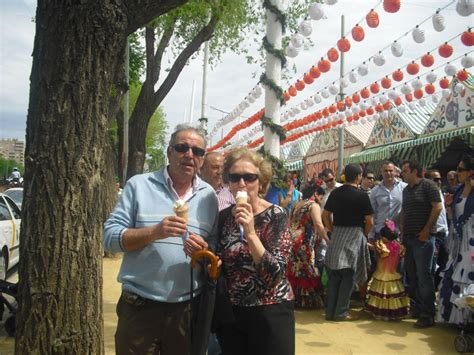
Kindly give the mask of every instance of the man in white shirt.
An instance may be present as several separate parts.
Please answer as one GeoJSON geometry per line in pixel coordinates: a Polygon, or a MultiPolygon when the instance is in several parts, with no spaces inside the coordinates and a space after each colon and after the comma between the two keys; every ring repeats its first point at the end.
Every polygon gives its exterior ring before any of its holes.
{"type": "Polygon", "coordinates": [[[325,194],[322,200],[321,207],[321,209],[324,209],[324,206],[326,202],[329,197],[330,193],[338,187],[342,186],[342,184],[338,183],[335,178],[334,173],[331,169],[327,168],[320,173],[321,177],[324,182],[323,188],[325,192],[325,194]]]}

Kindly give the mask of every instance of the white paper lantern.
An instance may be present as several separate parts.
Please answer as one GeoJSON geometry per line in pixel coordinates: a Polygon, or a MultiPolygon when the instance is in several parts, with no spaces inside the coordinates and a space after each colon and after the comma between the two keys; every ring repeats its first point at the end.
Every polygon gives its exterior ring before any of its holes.
{"type": "Polygon", "coordinates": [[[352,114],[351,110],[347,109],[349,110],[347,110],[344,112],[345,116],[345,117],[349,117],[353,115],[352,114]]]}
{"type": "Polygon", "coordinates": [[[389,112],[387,111],[382,111],[380,114],[380,118],[385,119],[387,119],[389,116],[389,112]]]}
{"type": "Polygon", "coordinates": [[[256,95],[258,95],[257,97],[261,96],[261,95],[263,91],[261,86],[259,85],[258,85],[254,88],[256,95]]]}
{"type": "Polygon", "coordinates": [[[380,96],[379,99],[379,100],[381,104],[386,104],[384,103],[388,102],[389,99],[387,95],[384,94],[380,96]]]}
{"type": "Polygon", "coordinates": [[[422,107],[426,106],[426,102],[427,103],[425,98],[422,98],[418,100],[418,104],[422,107]]]}
{"type": "Polygon", "coordinates": [[[305,100],[305,102],[307,106],[308,107],[312,107],[314,105],[314,101],[310,98],[309,98],[305,100]]]}
{"type": "Polygon", "coordinates": [[[319,94],[315,94],[313,97],[314,102],[317,104],[321,103],[322,101],[322,99],[320,95],[319,94]]]}
{"type": "Polygon", "coordinates": [[[415,102],[410,102],[408,105],[411,110],[413,110],[417,107],[416,106],[415,102]]]}
{"type": "Polygon", "coordinates": [[[338,120],[343,120],[345,117],[344,113],[340,112],[338,115],[338,120]]]}
{"type": "Polygon", "coordinates": [[[445,24],[445,19],[439,12],[432,17],[432,23],[435,30],[435,31],[440,32],[441,32],[445,29],[446,25],[445,24]]]}
{"type": "Polygon", "coordinates": [[[401,88],[400,90],[404,95],[409,94],[412,90],[412,89],[408,84],[404,84],[401,88]]]}
{"type": "Polygon", "coordinates": [[[255,99],[251,96],[250,95],[247,99],[247,101],[251,104],[253,104],[255,101],[255,99]]]}
{"type": "Polygon", "coordinates": [[[374,113],[373,117],[374,119],[375,120],[381,119],[380,118],[380,114],[378,113],[374,113]]]}
{"type": "Polygon", "coordinates": [[[349,83],[348,79],[345,77],[344,77],[340,79],[340,84],[342,88],[344,88],[348,87],[349,83]]]}
{"type": "Polygon", "coordinates": [[[321,91],[321,96],[326,99],[330,96],[330,95],[329,91],[325,88],[321,91]]]}
{"type": "Polygon", "coordinates": [[[465,86],[461,83],[457,83],[454,87],[454,91],[459,94],[460,93],[463,91],[464,87],[465,86]]]}
{"type": "Polygon", "coordinates": [[[285,52],[286,56],[292,58],[296,57],[299,53],[299,48],[295,48],[295,47],[291,45],[291,43],[286,47],[285,52]]]}
{"type": "Polygon", "coordinates": [[[295,113],[295,115],[300,113],[301,112],[299,108],[295,106],[294,108],[293,106],[293,109],[295,113]]]}
{"type": "Polygon", "coordinates": [[[472,67],[474,64],[474,57],[466,55],[461,59],[461,64],[465,69],[472,67]]]}
{"type": "Polygon", "coordinates": [[[250,104],[246,99],[244,102],[244,109],[248,108],[250,105],[250,104]]]}
{"type": "Polygon", "coordinates": [[[295,115],[296,114],[292,111],[294,110],[290,110],[289,115],[292,119],[295,115]]]}
{"type": "Polygon", "coordinates": [[[361,125],[365,125],[367,122],[367,120],[364,116],[361,120],[360,118],[360,123],[361,125]]]}
{"type": "Polygon", "coordinates": [[[383,66],[386,62],[386,58],[384,54],[379,52],[378,54],[373,57],[373,59],[374,63],[378,66],[383,66]]]}
{"type": "Polygon", "coordinates": [[[418,78],[414,80],[413,79],[411,86],[412,84],[413,89],[416,90],[421,89],[423,86],[423,82],[418,78]]]}
{"type": "Polygon", "coordinates": [[[431,83],[431,84],[435,83],[437,79],[437,74],[432,71],[426,75],[426,78],[427,82],[431,83]]]}
{"type": "Polygon", "coordinates": [[[457,69],[456,66],[450,63],[448,63],[444,68],[445,73],[449,76],[453,76],[457,73],[457,69]]]}
{"type": "Polygon", "coordinates": [[[360,110],[359,106],[355,105],[354,104],[351,108],[351,110],[353,113],[357,113],[361,111],[360,110]]]}
{"type": "Polygon", "coordinates": [[[335,95],[339,92],[339,87],[338,89],[337,85],[333,84],[329,86],[329,90],[330,94],[335,95]]]}
{"type": "Polygon", "coordinates": [[[399,114],[398,113],[398,109],[394,107],[395,108],[391,108],[390,110],[390,114],[391,116],[399,114]]]}
{"type": "Polygon", "coordinates": [[[303,46],[304,42],[304,38],[301,34],[297,33],[293,35],[290,42],[291,42],[291,45],[296,48],[300,48],[303,46]]]}
{"type": "Polygon", "coordinates": [[[323,18],[324,16],[324,11],[320,3],[314,3],[309,6],[308,11],[309,16],[314,20],[319,20],[323,18]]]}
{"type": "Polygon", "coordinates": [[[333,5],[337,3],[337,0],[325,0],[325,3],[329,5],[333,5]]]}
{"type": "Polygon", "coordinates": [[[360,109],[364,111],[368,109],[369,105],[364,101],[365,102],[360,103],[359,108],[360,106],[360,109]]]}
{"type": "Polygon", "coordinates": [[[394,55],[396,57],[401,57],[403,54],[403,48],[399,42],[396,41],[395,40],[391,46],[391,51],[393,56],[394,55]]]}
{"type": "Polygon", "coordinates": [[[368,66],[364,63],[362,64],[358,67],[358,74],[362,76],[363,76],[367,75],[369,70],[368,71],[368,66]]]}
{"type": "Polygon", "coordinates": [[[288,120],[289,116],[289,115],[288,111],[284,113],[283,118],[284,120],[288,120]]]}
{"type": "Polygon", "coordinates": [[[415,42],[418,43],[423,43],[425,40],[425,31],[417,26],[412,32],[412,36],[415,42]]]}
{"type": "Polygon", "coordinates": [[[398,108],[398,111],[401,113],[405,113],[406,111],[406,107],[404,105],[400,105],[398,108]]]}
{"type": "Polygon", "coordinates": [[[443,89],[441,92],[442,97],[445,98],[449,97],[451,95],[451,91],[448,89],[443,89]]]}
{"type": "Polygon", "coordinates": [[[371,101],[371,104],[372,106],[376,106],[379,102],[377,97],[372,97],[370,103],[371,101]]]}
{"type": "Polygon", "coordinates": [[[438,94],[433,94],[431,97],[433,103],[439,103],[439,98],[438,94]]]}
{"type": "Polygon", "coordinates": [[[300,107],[302,110],[306,110],[307,108],[307,106],[305,102],[304,101],[300,103],[300,107]]]}
{"type": "Polygon", "coordinates": [[[349,75],[349,81],[352,83],[356,83],[358,81],[358,77],[356,73],[357,72],[351,71],[351,73],[349,75]]]}
{"type": "Polygon", "coordinates": [[[464,17],[466,17],[474,13],[474,1],[472,0],[458,0],[457,4],[456,5],[456,10],[458,14],[464,17]]]}
{"type": "Polygon", "coordinates": [[[388,97],[392,100],[398,99],[396,98],[400,95],[394,90],[392,90],[388,92],[388,97]]]}
{"type": "Polygon", "coordinates": [[[245,103],[243,102],[241,102],[238,107],[239,107],[240,111],[243,111],[245,108],[245,103]]]}
{"type": "Polygon", "coordinates": [[[300,23],[299,30],[302,35],[306,37],[310,36],[312,32],[312,26],[310,21],[306,20],[300,23]]]}

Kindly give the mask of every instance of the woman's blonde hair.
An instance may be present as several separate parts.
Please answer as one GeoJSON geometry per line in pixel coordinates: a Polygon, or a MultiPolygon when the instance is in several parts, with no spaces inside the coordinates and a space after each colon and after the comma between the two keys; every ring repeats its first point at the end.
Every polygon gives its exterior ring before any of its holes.
{"type": "Polygon", "coordinates": [[[270,185],[272,177],[272,166],[270,162],[265,159],[262,155],[250,150],[247,148],[239,148],[234,150],[227,155],[225,159],[223,170],[223,178],[225,183],[229,183],[229,172],[231,168],[237,161],[242,160],[248,161],[258,168],[259,172],[258,174],[258,178],[260,186],[259,190],[259,194],[262,198],[265,195],[270,185]]]}

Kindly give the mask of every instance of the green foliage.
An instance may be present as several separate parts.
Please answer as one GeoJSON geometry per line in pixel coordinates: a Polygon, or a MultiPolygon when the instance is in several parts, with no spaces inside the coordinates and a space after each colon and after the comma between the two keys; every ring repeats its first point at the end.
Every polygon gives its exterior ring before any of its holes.
{"type": "Polygon", "coordinates": [[[15,160],[11,159],[6,159],[2,157],[0,157],[0,176],[1,178],[5,177],[8,178],[13,170],[14,167],[17,167],[23,177],[24,173],[24,166],[19,163],[15,160]]]}
{"type": "Polygon", "coordinates": [[[129,78],[131,83],[138,84],[140,83],[140,78],[144,73],[146,53],[144,47],[140,41],[140,38],[143,37],[143,29],[132,34],[128,36],[129,44],[129,78]]]}
{"type": "Polygon", "coordinates": [[[286,188],[286,177],[288,172],[284,165],[283,161],[273,156],[265,151],[263,145],[258,151],[258,153],[262,154],[267,160],[271,162],[272,165],[273,175],[272,183],[277,187],[281,189],[286,188]]]}

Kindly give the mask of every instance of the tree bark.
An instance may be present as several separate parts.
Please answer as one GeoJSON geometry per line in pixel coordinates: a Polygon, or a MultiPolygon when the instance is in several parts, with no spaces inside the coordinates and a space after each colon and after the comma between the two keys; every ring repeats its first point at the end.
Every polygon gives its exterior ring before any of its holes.
{"type": "Polygon", "coordinates": [[[199,49],[202,43],[208,41],[212,36],[219,19],[217,15],[213,14],[208,24],[202,28],[178,56],[173,64],[169,73],[157,91],[155,93],[154,86],[158,81],[161,68],[161,60],[163,53],[171,38],[172,33],[163,33],[161,40],[156,52],[154,50],[154,35],[150,32],[153,29],[146,28],[147,62],[146,78],[131,116],[129,124],[129,156],[127,170],[127,179],[137,174],[142,173],[145,160],[146,150],[145,141],[148,124],[151,117],[173,86],[190,57],[199,49]]]}
{"type": "Polygon", "coordinates": [[[36,34],[34,46],[27,126],[25,161],[25,197],[20,241],[19,294],[15,350],[17,354],[103,354],[102,285],[102,258],[101,235],[103,222],[115,201],[109,130],[113,117],[109,111],[110,98],[117,71],[121,70],[123,49],[132,26],[144,26],[147,20],[165,12],[186,1],[127,0],[71,0],[67,1],[39,0],[36,14],[36,34]]]}

